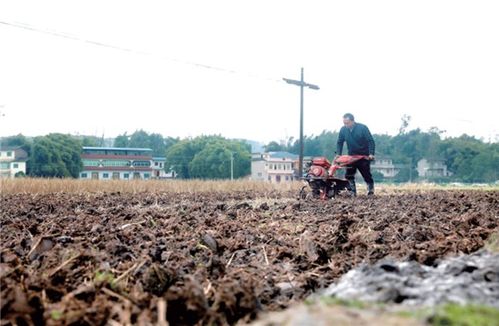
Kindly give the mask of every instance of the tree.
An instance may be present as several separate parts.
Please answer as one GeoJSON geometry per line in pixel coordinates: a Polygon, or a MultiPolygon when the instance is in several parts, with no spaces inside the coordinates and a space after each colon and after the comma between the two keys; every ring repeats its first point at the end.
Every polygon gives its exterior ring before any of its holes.
{"type": "MultiPolygon", "coordinates": [[[[459,137],[442,140],[441,135],[445,132],[435,127],[431,127],[425,132],[419,129],[407,130],[410,120],[410,116],[404,115],[402,119],[402,125],[397,136],[381,135],[373,134],[376,145],[376,156],[386,156],[392,159],[394,163],[404,166],[393,180],[399,182],[415,181],[419,177],[416,169],[418,161],[424,158],[430,160],[435,159],[444,160],[448,170],[453,175],[447,176],[430,177],[432,181],[444,182],[448,181],[475,182],[494,182],[498,180],[499,166],[499,143],[487,143],[465,134],[459,137]]],[[[304,147],[306,156],[322,156],[331,157],[336,147],[338,133],[323,131],[319,136],[304,136],[304,147]]],[[[287,146],[286,150],[297,155],[299,151],[299,140],[287,146]]]]}
{"type": "Polygon", "coordinates": [[[128,137],[126,131],[125,134],[117,136],[114,140],[113,146],[115,147],[119,147],[124,148],[130,147],[129,144],[129,135],[128,137]]]}
{"type": "Polygon", "coordinates": [[[129,136],[126,134],[120,135],[115,138],[113,146],[116,147],[125,147],[146,148],[150,148],[153,152],[153,156],[165,156],[166,150],[173,145],[179,141],[179,139],[170,137],[164,138],[162,135],[153,133],[149,134],[142,130],[138,130],[129,136]]]}
{"type": "Polygon", "coordinates": [[[19,147],[25,151],[27,152],[28,156],[30,155],[32,142],[26,137],[21,134],[18,134],[18,135],[1,138],[0,145],[0,147],[19,147]]]}
{"type": "Polygon", "coordinates": [[[82,144],[82,146],[87,147],[97,147],[99,146],[101,142],[101,138],[94,136],[84,136],[80,138],[80,140],[82,144]]]}
{"type": "Polygon", "coordinates": [[[70,135],[58,134],[50,134],[46,136],[37,137],[34,139],[32,155],[30,160],[31,170],[31,175],[41,177],[72,177],[77,178],[82,168],[81,153],[81,142],[70,135]]]}
{"type": "Polygon", "coordinates": [[[287,149],[286,147],[281,145],[275,141],[271,141],[271,142],[264,146],[265,151],[268,152],[273,152],[286,151],[287,149]]]}
{"type": "Polygon", "coordinates": [[[377,171],[372,171],[372,176],[374,181],[377,182],[383,182],[384,180],[384,175],[381,173],[377,171]]]}
{"type": "Polygon", "coordinates": [[[410,123],[411,117],[410,115],[404,114],[401,119],[402,121],[401,125],[399,129],[399,133],[397,134],[401,135],[405,133],[410,123]]]}
{"type": "Polygon", "coordinates": [[[231,169],[230,165],[232,156],[233,162],[233,170],[234,178],[238,178],[250,174],[251,160],[250,150],[251,146],[242,141],[230,140],[224,138],[220,136],[202,136],[192,139],[185,139],[170,147],[167,152],[167,166],[177,172],[178,177],[185,178],[218,179],[230,178],[231,173],[231,169]]]}

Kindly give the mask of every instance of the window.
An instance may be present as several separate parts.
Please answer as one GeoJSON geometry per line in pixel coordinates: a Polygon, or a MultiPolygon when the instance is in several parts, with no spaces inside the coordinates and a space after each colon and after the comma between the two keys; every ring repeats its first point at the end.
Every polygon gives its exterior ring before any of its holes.
{"type": "Polygon", "coordinates": [[[261,177],[262,175],[262,173],[260,171],[257,175],[259,176],[257,177],[261,177]]]}
{"type": "Polygon", "coordinates": [[[10,169],[10,163],[8,162],[1,162],[0,164],[0,168],[3,169],[10,169]]]}
{"type": "Polygon", "coordinates": [[[19,167],[18,163],[13,163],[13,167],[14,169],[18,169],[19,167]]]}
{"type": "Polygon", "coordinates": [[[116,166],[121,167],[130,166],[130,162],[126,160],[104,160],[102,164],[104,165],[102,166],[116,166]]]}
{"type": "Polygon", "coordinates": [[[123,178],[125,179],[129,179],[129,173],[124,173],[123,178]]]}
{"type": "Polygon", "coordinates": [[[98,166],[100,165],[100,161],[98,160],[82,160],[83,166],[98,166]]]}
{"type": "Polygon", "coordinates": [[[144,173],[144,179],[149,179],[150,178],[150,174],[148,173],[144,173]]]}
{"type": "Polygon", "coordinates": [[[159,163],[159,167],[162,168],[163,167],[163,163],[159,163]]]}
{"type": "Polygon", "coordinates": [[[103,178],[105,179],[109,178],[109,173],[103,173],[103,178]]]}
{"type": "Polygon", "coordinates": [[[10,151],[8,151],[7,154],[8,157],[11,157],[12,156],[12,152],[10,151]]]}
{"type": "Polygon", "coordinates": [[[88,177],[87,173],[81,173],[81,178],[88,178],[88,177]]]}
{"type": "Polygon", "coordinates": [[[134,161],[133,164],[134,167],[149,167],[151,164],[151,162],[149,161],[134,161]]]}
{"type": "Polygon", "coordinates": [[[157,166],[158,166],[158,162],[154,162],[154,165],[157,166]]]}

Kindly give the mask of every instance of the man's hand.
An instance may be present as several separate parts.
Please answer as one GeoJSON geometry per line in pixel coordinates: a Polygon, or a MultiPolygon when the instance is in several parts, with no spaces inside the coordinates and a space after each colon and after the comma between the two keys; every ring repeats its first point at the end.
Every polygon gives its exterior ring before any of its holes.
{"type": "Polygon", "coordinates": [[[368,159],[372,161],[373,160],[375,160],[375,156],[374,155],[370,155],[369,154],[368,159]]]}

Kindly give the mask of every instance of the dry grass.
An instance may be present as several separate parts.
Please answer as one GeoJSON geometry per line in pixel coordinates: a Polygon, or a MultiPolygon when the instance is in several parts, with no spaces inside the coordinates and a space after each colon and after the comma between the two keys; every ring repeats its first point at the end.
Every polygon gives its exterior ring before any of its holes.
{"type": "MultiPolygon", "coordinates": [[[[305,184],[301,182],[285,182],[278,184],[272,184],[267,182],[244,180],[225,181],[205,180],[109,180],[105,181],[97,180],[57,179],[27,178],[20,179],[0,179],[0,194],[34,193],[54,193],[61,192],[72,193],[95,192],[120,192],[124,193],[157,192],[191,193],[206,192],[218,192],[251,191],[259,192],[280,191],[284,192],[291,191],[298,193],[299,189],[305,184]]],[[[387,195],[403,192],[440,190],[471,189],[491,191],[499,191],[499,186],[456,186],[429,184],[413,184],[396,185],[376,184],[376,194],[387,195]]],[[[358,182],[358,191],[361,195],[365,190],[364,182],[358,182]]]]}
{"type": "Polygon", "coordinates": [[[111,180],[105,181],[97,180],[51,179],[25,178],[23,179],[0,179],[0,193],[5,194],[34,193],[54,193],[61,192],[72,193],[95,192],[117,192],[128,193],[151,192],[163,192],[186,193],[209,192],[252,191],[259,192],[300,190],[301,182],[273,184],[265,182],[243,180],[225,181],[203,180],[132,180],[128,181],[122,180],[111,180]]]}

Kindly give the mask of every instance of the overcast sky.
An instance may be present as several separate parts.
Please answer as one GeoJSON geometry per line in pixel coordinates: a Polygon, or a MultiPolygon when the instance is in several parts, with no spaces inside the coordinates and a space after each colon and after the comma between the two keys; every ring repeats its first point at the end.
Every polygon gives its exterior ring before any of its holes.
{"type": "Polygon", "coordinates": [[[300,79],[300,67],[305,68],[305,81],[319,86],[320,90],[305,89],[305,108],[304,131],[306,135],[318,135],[324,130],[339,130],[344,112],[351,112],[374,133],[397,134],[404,113],[412,117],[409,129],[437,127],[447,132],[443,136],[458,136],[465,133],[491,141],[499,141],[499,1],[423,1],[269,1],[88,1],[19,1],[0,0],[0,137],[21,133],[27,136],[45,135],[54,132],[112,137],[141,129],[166,136],[179,137],[218,134],[228,138],[244,138],[264,142],[299,136],[299,87],[283,83],[282,78],[300,79]]]}

